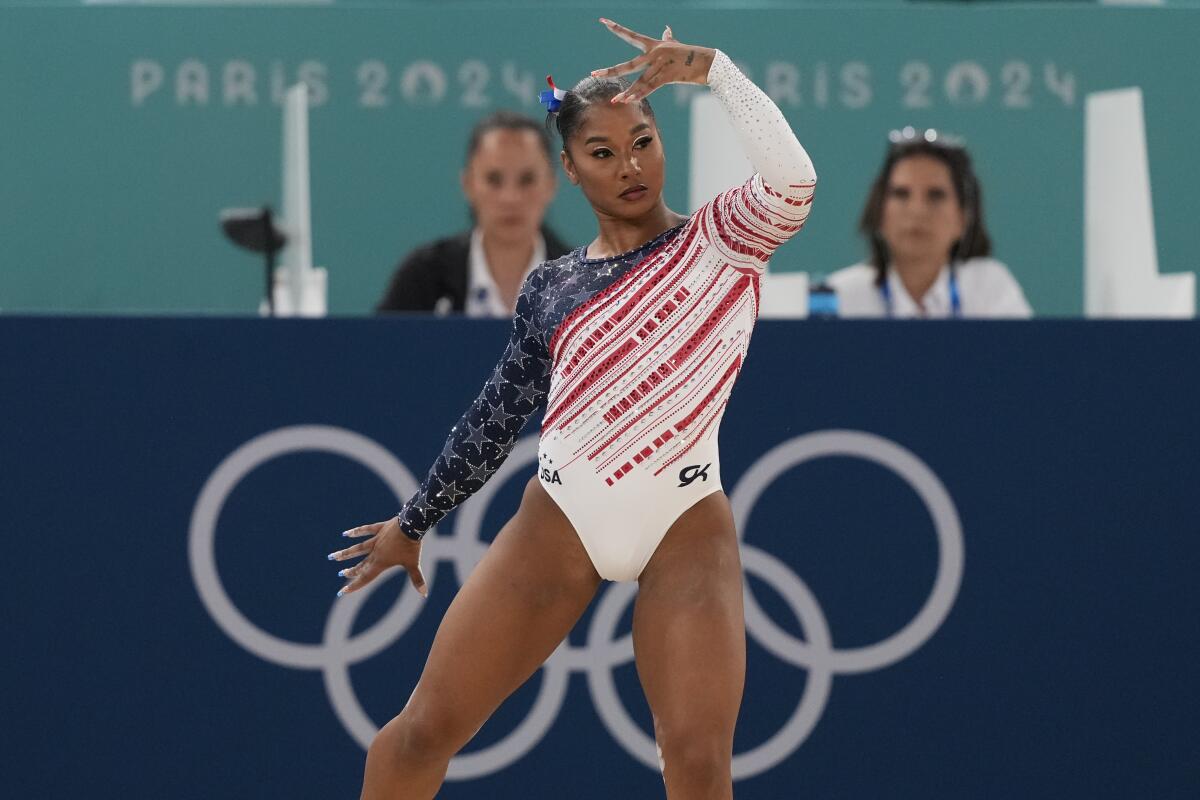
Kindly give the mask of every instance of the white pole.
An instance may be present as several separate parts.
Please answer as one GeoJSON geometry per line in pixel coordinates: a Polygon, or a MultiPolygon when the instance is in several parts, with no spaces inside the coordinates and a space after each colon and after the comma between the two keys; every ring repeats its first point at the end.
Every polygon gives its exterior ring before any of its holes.
{"type": "Polygon", "coordinates": [[[282,209],[280,225],[289,240],[281,253],[278,280],[277,312],[281,315],[323,316],[326,312],[326,275],[324,269],[314,269],[312,255],[308,119],[308,90],[304,82],[288,88],[284,101],[282,143],[282,209]]]}

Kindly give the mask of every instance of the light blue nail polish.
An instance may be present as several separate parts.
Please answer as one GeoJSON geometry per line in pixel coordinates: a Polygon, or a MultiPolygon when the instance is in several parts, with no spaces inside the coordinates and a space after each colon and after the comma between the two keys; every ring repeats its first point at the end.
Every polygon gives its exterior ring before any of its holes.
{"type": "Polygon", "coordinates": [[[342,597],[345,593],[346,589],[342,589],[337,592],[337,597],[342,597]]]}
{"type": "Polygon", "coordinates": [[[352,534],[351,533],[348,529],[347,531],[343,531],[341,535],[344,537],[348,537],[352,534]]]}
{"type": "Polygon", "coordinates": [[[337,573],[338,577],[345,577],[345,576],[348,571],[348,569],[343,569],[337,573]]]}
{"type": "Polygon", "coordinates": [[[337,553],[332,553],[327,556],[328,561],[329,560],[335,560],[336,554],[337,553]]]}

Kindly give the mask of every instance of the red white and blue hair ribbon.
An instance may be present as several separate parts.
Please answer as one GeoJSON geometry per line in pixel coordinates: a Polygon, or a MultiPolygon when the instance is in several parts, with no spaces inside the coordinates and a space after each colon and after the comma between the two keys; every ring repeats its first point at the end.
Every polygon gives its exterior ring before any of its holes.
{"type": "Polygon", "coordinates": [[[539,102],[546,106],[548,112],[553,113],[558,111],[567,92],[556,87],[551,76],[547,74],[546,79],[550,89],[542,91],[539,95],[539,102]]]}

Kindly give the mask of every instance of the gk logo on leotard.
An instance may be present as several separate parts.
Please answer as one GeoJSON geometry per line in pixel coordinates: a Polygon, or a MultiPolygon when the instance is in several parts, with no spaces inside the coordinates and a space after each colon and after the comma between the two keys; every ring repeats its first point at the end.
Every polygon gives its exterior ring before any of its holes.
{"type": "Polygon", "coordinates": [[[540,479],[546,483],[563,485],[558,470],[550,470],[543,466],[540,471],[540,479]]]}
{"type": "Polygon", "coordinates": [[[679,476],[680,480],[679,487],[685,487],[691,485],[695,480],[699,479],[705,482],[707,481],[707,470],[711,463],[702,466],[696,465],[686,467],[681,471],[679,476]]]}
{"type": "MultiPolygon", "coordinates": [[[[730,497],[736,532],[744,538],[756,500],[781,474],[807,461],[828,457],[852,457],[881,466],[898,476],[918,495],[933,522],[938,548],[937,570],[930,593],[916,616],[894,634],[874,644],[837,649],[822,607],[790,565],[743,539],[740,546],[743,569],[771,588],[799,624],[801,637],[775,622],[758,604],[749,581],[744,584],[745,629],[765,653],[806,671],[799,703],[782,727],[764,742],[734,756],[731,771],[736,781],[764,773],[787,759],[804,743],[824,713],[835,675],[860,675],[892,665],[919,649],[937,630],[955,602],[963,570],[963,538],[957,510],[943,483],[916,455],[890,440],[869,433],[837,430],[806,434],[781,443],[760,457],[740,478],[730,497]]],[[[243,648],[269,662],[288,668],[321,670],[328,699],[347,732],[366,750],[379,728],[362,707],[352,683],[350,667],[375,656],[402,638],[426,603],[407,583],[393,607],[370,625],[356,631],[356,618],[369,597],[399,569],[332,603],[320,644],[284,640],[256,626],[233,604],[217,572],[215,538],[220,511],[243,478],[264,463],[291,453],[315,451],[334,454],[364,465],[382,479],[400,504],[415,493],[419,485],[405,465],[378,443],[353,431],[325,426],[298,426],[274,430],[246,442],[222,461],[204,485],[193,510],[189,534],[189,562],[200,599],[220,628],[243,648]]],[[[615,672],[634,661],[632,634],[616,635],[636,594],[636,583],[612,583],[601,590],[582,645],[565,640],[543,665],[538,695],[525,719],[499,741],[453,758],[446,777],[451,780],[472,780],[504,770],[536,748],[560,714],[573,673],[585,676],[595,710],[607,730],[627,754],[654,771],[659,767],[654,738],[630,715],[616,686],[615,672]]],[[[422,541],[428,590],[434,593],[441,560],[451,562],[460,586],[488,548],[481,538],[484,516],[496,492],[512,477],[524,477],[538,456],[535,437],[519,440],[500,470],[459,510],[452,533],[431,529],[422,541]]],[[[680,479],[706,479],[704,465],[685,468],[680,479]]]]}

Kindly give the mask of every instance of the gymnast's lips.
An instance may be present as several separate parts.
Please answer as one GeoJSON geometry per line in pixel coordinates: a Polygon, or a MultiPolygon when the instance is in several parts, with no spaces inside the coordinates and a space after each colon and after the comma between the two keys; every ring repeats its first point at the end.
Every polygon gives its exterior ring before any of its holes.
{"type": "Polygon", "coordinates": [[[648,190],[646,186],[641,184],[639,184],[628,188],[620,193],[620,197],[631,200],[637,200],[642,198],[648,190]]]}

